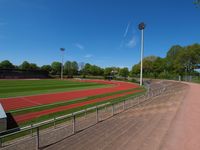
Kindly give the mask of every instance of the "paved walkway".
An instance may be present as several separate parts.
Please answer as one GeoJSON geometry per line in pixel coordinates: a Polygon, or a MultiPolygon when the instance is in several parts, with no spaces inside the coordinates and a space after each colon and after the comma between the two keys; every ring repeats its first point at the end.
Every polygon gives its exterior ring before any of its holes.
{"type": "Polygon", "coordinates": [[[169,129],[163,144],[161,148],[163,150],[200,150],[200,84],[188,83],[186,83],[190,85],[190,87],[187,94],[186,95],[184,100],[180,107],[178,112],[171,125],[170,129],[169,129]]]}

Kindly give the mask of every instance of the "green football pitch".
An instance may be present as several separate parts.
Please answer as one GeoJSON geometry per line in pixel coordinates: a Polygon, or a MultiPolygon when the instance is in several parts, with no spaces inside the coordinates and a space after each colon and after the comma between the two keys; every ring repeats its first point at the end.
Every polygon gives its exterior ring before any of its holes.
{"type": "Polygon", "coordinates": [[[16,97],[21,96],[33,95],[49,93],[53,93],[60,92],[77,90],[86,89],[98,88],[112,86],[98,83],[86,82],[80,82],[73,80],[65,80],[49,79],[45,79],[43,80],[0,80],[0,98],[16,97]]]}

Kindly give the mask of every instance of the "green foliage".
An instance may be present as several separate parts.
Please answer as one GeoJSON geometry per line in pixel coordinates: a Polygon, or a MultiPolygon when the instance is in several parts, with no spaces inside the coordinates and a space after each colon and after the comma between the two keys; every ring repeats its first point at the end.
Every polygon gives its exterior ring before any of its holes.
{"type": "Polygon", "coordinates": [[[41,68],[41,70],[49,73],[49,75],[52,70],[52,67],[49,65],[43,65],[41,68]]]}
{"type": "Polygon", "coordinates": [[[72,61],[67,61],[64,65],[64,74],[65,74],[69,77],[73,77],[73,75],[77,75],[78,73],[78,68],[79,70],[78,63],[76,61],[70,62],[72,61]]]}
{"type": "Polygon", "coordinates": [[[128,77],[129,73],[129,71],[127,67],[123,67],[125,68],[121,68],[119,71],[119,75],[125,78],[126,79],[128,77]]]}
{"type": "Polygon", "coordinates": [[[110,76],[113,69],[112,67],[108,67],[104,69],[104,76],[110,76]]]}
{"type": "Polygon", "coordinates": [[[10,62],[11,61],[6,60],[5,60],[1,62],[0,65],[0,69],[12,69],[16,67],[10,62]]]}
{"type": "MultiPolygon", "coordinates": [[[[191,75],[196,73],[195,72],[194,67],[199,65],[200,63],[200,45],[198,44],[195,44],[183,47],[182,47],[178,45],[175,45],[170,48],[165,58],[162,58],[154,56],[145,57],[143,60],[143,71],[144,77],[159,78],[164,78],[168,79],[176,77],[174,76],[189,74],[191,75]]],[[[133,66],[130,75],[137,78],[140,72],[140,61],[139,63],[133,66]]]]}
{"type": "Polygon", "coordinates": [[[102,76],[104,72],[104,70],[102,68],[95,65],[92,65],[88,63],[86,63],[82,70],[81,70],[83,74],[83,75],[87,75],[90,76],[88,75],[98,76],[102,76]]]}
{"type": "Polygon", "coordinates": [[[30,70],[38,70],[40,68],[34,63],[30,63],[30,67],[29,65],[30,70]]]}
{"type": "Polygon", "coordinates": [[[54,62],[51,64],[52,72],[51,73],[55,75],[59,75],[61,72],[61,63],[59,62],[54,62]]]}
{"type": "Polygon", "coordinates": [[[34,63],[29,63],[28,61],[24,61],[19,67],[20,69],[25,70],[37,70],[40,68],[34,63]]]}
{"type": "Polygon", "coordinates": [[[28,61],[24,61],[19,67],[20,69],[25,70],[30,70],[30,63],[28,61]]]}

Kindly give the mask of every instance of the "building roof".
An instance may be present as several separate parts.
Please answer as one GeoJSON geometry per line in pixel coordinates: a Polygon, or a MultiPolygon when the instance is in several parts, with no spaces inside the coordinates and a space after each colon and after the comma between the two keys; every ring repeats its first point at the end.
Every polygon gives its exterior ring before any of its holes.
{"type": "Polygon", "coordinates": [[[5,112],[1,104],[0,105],[0,119],[5,118],[7,117],[5,112]]]}

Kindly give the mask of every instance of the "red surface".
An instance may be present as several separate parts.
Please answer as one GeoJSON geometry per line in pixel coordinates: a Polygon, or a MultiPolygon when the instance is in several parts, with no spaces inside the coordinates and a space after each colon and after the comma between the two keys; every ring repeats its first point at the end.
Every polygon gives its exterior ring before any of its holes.
{"type": "Polygon", "coordinates": [[[173,121],[172,122],[170,128],[169,128],[165,138],[162,143],[163,143],[162,148],[161,146],[160,150],[200,150],[200,99],[200,84],[191,83],[185,82],[185,83],[189,85],[189,89],[186,94],[173,121]]]}
{"type": "Polygon", "coordinates": [[[98,102],[105,101],[110,99],[124,96],[130,94],[136,93],[141,91],[143,90],[133,90],[135,91],[127,92],[122,94],[118,94],[114,95],[101,98],[97,98],[92,100],[82,102],[69,105],[65,106],[62,106],[46,110],[38,111],[39,112],[34,112],[26,114],[15,116],[14,117],[15,121],[19,123],[34,119],[44,115],[51,114],[56,112],[68,110],[73,108],[80,107],[85,105],[92,104],[98,102]]]}
{"type": "Polygon", "coordinates": [[[40,105],[53,103],[57,102],[70,100],[75,99],[102,94],[113,92],[116,92],[122,90],[126,90],[139,87],[138,85],[132,83],[116,81],[112,81],[96,80],[84,80],[80,82],[95,82],[107,84],[111,84],[115,85],[113,87],[103,88],[93,89],[76,91],[66,92],[50,94],[45,94],[32,96],[28,96],[12,98],[2,98],[1,97],[0,102],[3,106],[5,110],[6,111],[24,108],[29,107],[37,106],[40,105]]]}

